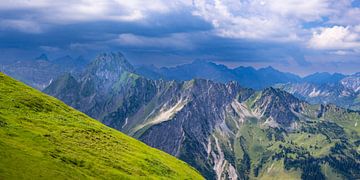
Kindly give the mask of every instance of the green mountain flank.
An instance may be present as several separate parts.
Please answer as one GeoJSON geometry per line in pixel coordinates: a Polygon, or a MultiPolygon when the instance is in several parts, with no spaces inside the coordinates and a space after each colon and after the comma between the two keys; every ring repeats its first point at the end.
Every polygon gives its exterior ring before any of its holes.
{"type": "Polygon", "coordinates": [[[143,143],[106,126],[56,99],[46,95],[15,80],[5,75],[0,72],[0,179],[124,179],[137,179],[141,178],[154,179],[204,179],[198,172],[187,164],[166,153],[148,146],[143,143]]]}

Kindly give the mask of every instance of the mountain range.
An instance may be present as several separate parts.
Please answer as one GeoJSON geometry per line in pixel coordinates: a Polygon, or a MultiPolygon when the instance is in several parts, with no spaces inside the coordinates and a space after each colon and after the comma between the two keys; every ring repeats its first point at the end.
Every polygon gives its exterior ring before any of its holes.
{"type": "Polygon", "coordinates": [[[261,90],[268,87],[274,87],[282,89],[294,95],[299,98],[307,101],[313,104],[325,104],[332,103],[342,107],[354,110],[360,110],[360,73],[356,73],[352,75],[345,75],[338,73],[331,74],[326,72],[320,73],[315,73],[302,78],[294,74],[282,72],[270,67],[255,69],[251,67],[242,67],[242,66],[232,69],[230,69],[226,66],[205,61],[197,60],[190,64],[186,64],[168,68],[166,67],[158,68],[154,66],[139,66],[134,69],[136,73],[150,79],[156,80],[160,79],[181,81],[185,81],[197,78],[207,79],[216,82],[226,83],[232,81],[238,82],[241,86],[257,90],[261,90]]]}
{"type": "MultiPolygon", "coordinates": [[[[243,85],[238,81],[232,81],[231,75],[226,67],[206,62],[195,62],[191,65],[185,65],[169,69],[164,68],[151,71],[147,68],[134,68],[121,53],[102,53],[93,60],[80,75],[74,76],[68,73],[51,82],[44,92],[57,98],[77,109],[107,125],[121,131],[142,141],[151,146],[164,151],[181,159],[197,169],[206,179],[255,179],[259,178],[298,179],[360,179],[360,155],[359,149],[360,129],[358,125],[360,118],[359,112],[346,109],[331,104],[323,105],[310,104],[281,89],[269,87],[262,89],[252,89],[243,85]],[[203,67],[202,71],[193,70],[198,66],[203,67]],[[199,79],[206,76],[211,78],[199,79]],[[167,78],[161,78],[165,74],[167,78]]],[[[246,72],[243,77],[259,78],[253,83],[258,83],[259,79],[273,75],[283,79],[302,80],[296,76],[279,72],[270,67],[253,71],[251,68],[238,68],[237,72],[246,72]],[[252,72],[261,72],[262,76],[259,75],[252,77],[252,72]]],[[[271,83],[283,83],[272,78],[271,83]]],[[[259,84],[254,87],[263,88],[259,84]]]]}
{"type": "Polygon", "coordinates": [[[215,64],[215,63],[202,60],[197,60],[189,64],[180,65],[175,67],[166,67],[158,68],[154,66],[138,66],[135,71],[138,74],[151,79],[159,79],[172,80],[183,81],[190,80],[196,78],[206,79],[211,80],[215,82],[219,82],[224,83],[231,81],[235,81],[239,82],[242,86],[255,89],[262,89],[273,85],[279,83],[298,82],[302,79],[298,76],[290,73],[281,72],[275,69],[270,66],[265,68],[255,69],[251,67],[244,67],[242,66],[232,69],[220,64],[215,64]]]}
{"type": "Polygon", "coordinates": [[[53,80],[66,72],[70,72],[75,73],[81,70],[88,62],[83,58],[81,56],[77,58],[73,58],[68,55],[54,59],[49,59],[46,54],[42,54],[34,59],[26,60],[19,60],[14,63],[6,64],[2,64],[0,70],[5,73],[37,89],[41,90],[48,86],[52,80],[53,80]]]}
{"type": "MultiPolygon", "coordinates": [[[[236,81],[243,87],[251,88],[257,90],[261,90],[268,87],[274,87],[282,89],[296,96],[297,97],[313,104],[326,104],[331,103],[346,108],[354,110],[360,110],[360,97],[359,93],[360,85],[359,72],[352,75],[345,75],[337,73],[331,74],[326,72],[320,73],[315,73],[302,78],[294,74],[282,72],[271,67],[256,69],[252,67],[245,67],[241,66],[233,69],[231,69],[223,65],[203,60],[195,60],[194,62],[173,67],[163,67],[159,68],[153,65],[143,65],[132,67],[132,72],[152,80],[181,81],[187,81],[198,78],[211,80],[215,82],[226,83],[232,81],[236,81]]],[[[88,64],[88,61],[81,57],[75,59],[67,55],[50,61],[46,54],[42,54],[33,60],[19,61],[12,64],[2,65],[1,71],[24,82],[29,85],[38,89],[42,90],[50,84],[50,82],[65,73],[71,73],[74,77],[82,73],[84,69],[88,64]]]]}
{"type": "Polygon", "coordinates": [[[323,79],[318,82],[289,83],[274,85],[277,87],[291,93],[299,98],[307,101],[314,104],[327,104],[331,103],[346,108],[354,110],[360,110],[360,72],[355,74],[346,76],[337,74],[330,76],[329,74],[329,78],[323,79]]]}

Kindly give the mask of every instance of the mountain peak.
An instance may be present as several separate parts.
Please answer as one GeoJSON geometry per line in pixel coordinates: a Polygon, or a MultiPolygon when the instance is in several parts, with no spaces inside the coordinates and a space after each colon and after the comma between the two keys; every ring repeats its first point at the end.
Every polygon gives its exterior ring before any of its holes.
{"type": "Polygon", "coordinates": [[[330,74],[332,73],[326,72],[317,72],[313,74],[311,74],[303,78],[303,81],[310,83],[321,84],[331,83],[335,83],[339,81],[345,77],[345,75],[338,73],[330,74]]]}
{"type": "Polygon", "coordinates": [[[44,53],[41,54],[41,55],[34,59],[37,60],[41,60],[48,61],[49,60],[47,55],[44,53]]]}
{"type": "Polygon", "coordinates": [[[115,72],[124,72],[122,71],[134,72],[134,70],[133,66],[129,63],[121,52],[110,52],[108,53],[102,53],[97,56],[90,64],[87,68],[87,72],[94,72],[98,73],[102,71],[115,72]]]}
{"type": "Polygon", "coordinates": [[[286,129],[290,128],[291,124],[298,119],[296,112],[302,111],[302,101],[301,101],[292,95],[282,90],[270,87],[263,90],[260,98],[255,102],[255,106],[258,112],[267,118],[273,119],[277,124],[286,129]]]}
{"type": "Polygon", "coordinates": [[[279,71],[271,66],[266,66],[268,67],[261,68],[258,70],[269,71],[279,71]]]}
{"type": "Polygon", "coordinates": [[[265,88],[262,92],[263,96],[279,97],[278,98],[279,100],[290,101],[288,100],[293,101],[299,101],[296,97],[289,93],[285,91],[281,90],[277,88],[271,87],[267,87],[269,88],[265,88]]]}

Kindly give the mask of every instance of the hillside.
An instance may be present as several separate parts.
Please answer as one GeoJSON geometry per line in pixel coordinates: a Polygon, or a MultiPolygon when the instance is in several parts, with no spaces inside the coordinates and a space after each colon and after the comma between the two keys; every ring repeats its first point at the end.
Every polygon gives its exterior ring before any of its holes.
{"type": "Polygon", "coordinates": [[[5,75],[0,72],[0,179],[87,179],[91,178],[104,179],[128,179],[145,177],[153,179],[203,179],[195,170],[185,163],[163,152],[148,146],[138,141],[104,125],[75,110],[56,99],[43,94],[5,75]]]}

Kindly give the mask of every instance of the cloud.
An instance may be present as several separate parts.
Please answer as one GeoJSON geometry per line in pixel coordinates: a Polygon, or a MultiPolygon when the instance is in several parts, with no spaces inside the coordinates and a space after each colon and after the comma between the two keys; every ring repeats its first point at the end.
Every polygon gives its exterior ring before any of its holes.
{"type": "Polygon", "coordinates": [[[37,34],[43,32],[43,28],[37,23],[29,20],[1,20],[0,18],[0,29],[4,30],[13,29],[20,31],[20,32],[37,34]]]}
{"type": "Polygon", "coordinates": [[[80,43],[76,42],[78,43],[72,43],[69,45],[69,49],[75,51],[80,51],[84,52],[89,51],[98,51],[100,49],[104,51],[109,48],[102,43],[80,43]]]}
{"type": "Polygon", "coordinates": [[[325,28],[321,28],[318,30],[313,32],[313,35],[309,42],[309,47],[311,48],[323,50],[356,50],[360,49],[360,26],[354,26],[356,27],[348,26],[347,27],[341,26],[332,26],[334,27],[325,28]]]}
{"type": "MultiPolygon", "coordinates": [[[[76,53],[83,55],[91,55],[101,51],[116,50],[132,53],[132,58],[138,57],[139,62],[150,59],[156,64],[160,58],[168,64],[175,64],[199,58],[203,58],[215,61],[225,61],[237,64],[247,63],[250,65],[256,63],[284,65],[285,69],[289,63],[295,68],[312,66],[320,59],[327,63],[341,61],[357,61],[360,53],[359,43],[360,27],[360,8],[352,4],[353,0],[214,0],[153,0],[149,1],[139,0],[64,0],[60,1],[42,0],[0,0],[0,52],[8,48],[32,51],[36,54],[43,51],[47,51],[51,54],[76,53]]],[[[13,54],[18,57],[18,52],[13,54]]]]}
{"type": "MultiPolygon", "coordinates": [[[[129,22],[157,27],[163,27],[161,23],[167,23],[159,20],[163,17],[180,12],[184,14],[191,12],[192,18],[199,17],[204,21],[212,25],[212,32],[221,37],[229,38],[252,39],[262,39],[268,41],[306,41],[308,37],[311,37],[311,31],[303,28],[303,23],[310,22],[316,22],[321,25],[323,22],[324,17],[331,17],[331,22],[336,22],[345,21],[350,16],[358,14],[358,8],[351,8],[351,0],[289,0],[285,1],[281,0],[177,0],[170,1],[162,0],[154,0],[150,1],[136,0],[127,1],[121,0],[109,0],[105,1],[91,0],[66,0],[60,1],[38,0],[15,1],[11,0],[3,0],[0,8],[0,12],[17,12],[17,15],[13,17],[1,18],[5,21],[28,21],[38,28],[28,32],[42,32],[50,27],[55,27],[59,25],[63,25],[94,22],[106,22],[110,21],[114,23],[129,22]],[[349,14],[346,16],[342,14],[349,14]]],[[[7,25],[7,29],[12,28],[21,31],[28,29],[21,26],[11,25],[7,25]]],[[[174,17],[174,21],[179,22],[180,14],[174,17]]]]}
{"type": "Polygon", "coordinates": [[[40,46],[40,49],[50,52],[54,52],[62,50],[58,47],[48,46],[40,46]]]}
{"type": "Polygon", "coordinates": [[[305,33],[307,33],[302,27],[302,23],[307,22],[322,21],[323,17],[328,16],[332,14],[336,14],[341,7],[345,7],[345,3],[341,1],[319,0],[309,0],[305,1],[301,0],[290,0],[286,1],[280,0],[256,0],[252,1],[242,0],[238,1],[230,0],[226,0],[222,1],[218,0],[194,0],[194,5],[196,8],[193,13],[196,16],[200,16],[213,25],[217,34],[223,37],[253,39],[262,39],[278,41],[296,41],[301,40],[301,36],[305,33]]]}
{"type": "Polygon", "coordinates": [[[136,35],[128,33],[124,34],[120,34],[117,39],[111,41],[114,42],[120,45],[124,46],[137,47],[149,47],[158,48],[177,49],[188,50],[193,48],[192,42],[191,41],[186,34],[181,33],[177,33],[171,34],[167,36],[161,37],[149,37],[136,35]]]}
{"type": "Polygon", "coordinates": [[[60,1],[38,0],[17,1],[9,0],[3,0],[0,11],[32,11],[31,19],[39,21],[57,24],[60,23],[71,23],[89,21],[96,21],[100,20],[111,21],[138,21],[147,17],[152,13],[167,13],[179,7],[183,4],[182,1],[173,1],[169,3],[164,3],[167,1],[159,0],[146,1],[138,0],[125,1],[123,0],[109,0],[105,1],[91,0],[66,0],[60,1]]]}
{"type": "Polygon", "coordinates": [[[358,24],[360,24],[360,8],[354,7],[352,8],[348,8],[343,10],[341,14],[337,14],[336,16],[331,16],[330,23],[334,24],[347,26],[350,25],[354,26],[358,24]]]}

